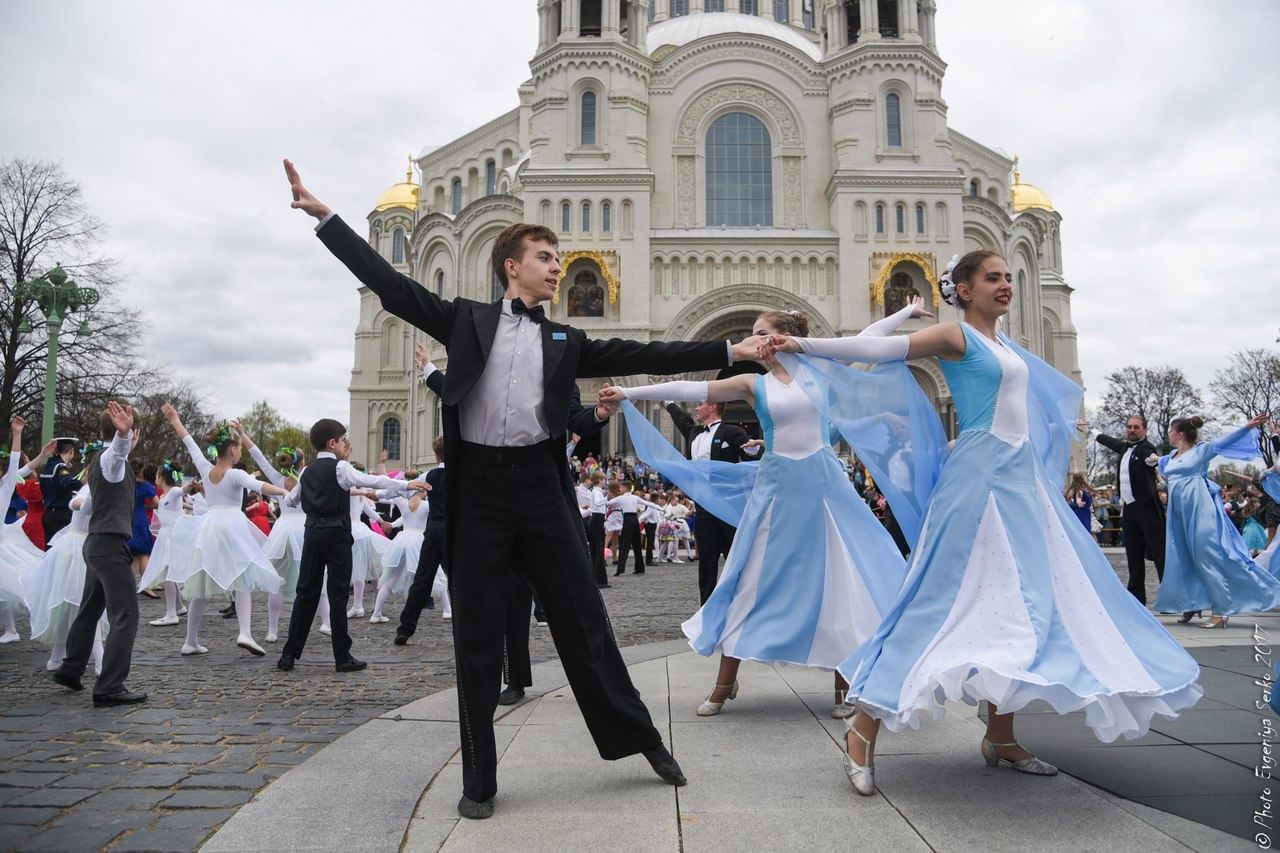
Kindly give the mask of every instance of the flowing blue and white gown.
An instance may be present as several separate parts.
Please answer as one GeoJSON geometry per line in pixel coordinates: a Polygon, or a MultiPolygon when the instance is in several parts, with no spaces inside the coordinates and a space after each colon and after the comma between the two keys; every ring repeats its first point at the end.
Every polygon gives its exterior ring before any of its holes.
{"type": "Polygon", "coordinates": [[[1061,713],[1084,710],[1086,723],[1102,741],[1142,736],[1154,715],[1173,717],[1199,700],[1198,666],[1157,620],[1124,588],[1106,558],[1060,496],[1061,480],[1046,473],[1046,463],[1065,476],[1065,452],[1049,453],[1049,432],[1031,406],[1054,408],[1046,400],[1065,403],[1055,421],[1059,435],[1079,397],[1065,378],[1003,337],[998,343],[962,323],[967,350],[961,361],[939,361],[956,401],[961,433],[934,489],[903,588],[874,636],[838,667],[850,683],[849,698],[894,731],[918,727],[924,717],[941,718],[945,700],[988,701],[1011,713],[1039,698],[1061,713]],[[1049,371],[1048,390],[1039,386],[1049,371]]]}
{"type": "MultiPolygon", "coordinates": [[[[767,663],[780,662],[833,670],[853,647],[868,639],[894,598],[905,574],[905,564],[887,531],[856,492],[829,445],[830,425],[797,382],[783,383],[771,373],[756,378],[754,406],[765,435],[765,449],[718,584],[702,608],[681,626],[692,648],[703,656],[715,654],[767,663]]],[[[628,424],[633,436],[648,423],[629,406],[628,424]]],[[[665,474],[664,461],[645,459],[665,474]]]]}
{"type": "Polygon", "coordinates": [[[1220,488],[1208,476],[1210,462],[1218,455],[1247,459],[1256,454],[1256,443],[1250,440],[1256,432],[1246,427],[1232,432],[1218,440],[1199,442],[1187,452],[1162,457],[1160,465],[1168,486],[1165,572],[1154,607],[1161,612],[1211,610],[1214,614],[1228,616],[1243,612],[1272,610],[1280,605],[1280,581],[1256,562],[1224,509],[1220,488]]]}

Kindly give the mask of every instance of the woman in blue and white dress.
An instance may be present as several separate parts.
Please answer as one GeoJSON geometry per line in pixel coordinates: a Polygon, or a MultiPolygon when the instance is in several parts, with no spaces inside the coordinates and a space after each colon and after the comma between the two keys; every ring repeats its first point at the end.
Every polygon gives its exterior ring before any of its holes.
{"type": "Polygon", "coordinates": [[[1165,572],[1154,607],[1159,612],[1182,611],[1184,623],[1200,610],[1211,610],[1214,615],[1202,628],[1226,628],[1229,616],[1242,612],[1265,611],[1280,607],[1280,580],[1261,567],[1251,556],[1248,548],[1224,509],[1220,488],[1208,476],[1210,462],[1219,455],[1248,460],[1257,456],[1256,428],[1266,420],[1261,414],[1244,426],[1214,441],[1198,441],[1198,433],[1204,422],[1200,417],[1176,418],[1170,423],[1168,438],[1175,451],[1159,460],[1161,471],[1168,485],[1165,572]]]}
{"type": "Polygon", "coordinates": [[[999,253],[983,250],[964,255],[944,279],[943,296],[963,307],[965,322],[940,324],[907,336],[770,341],[767,348],[877,364],[936,355],[955,399],[961,432],[932,492],[903,588],[874,636],[840,663],[858,708],[846,735],[845,769],[858,794],[873,794],[873,742],[882,721],[893,731],[918,727],[924,717],[941,718],[945,700],[988,701],[990,715],[980,751],[989,767],[1003,763],[1028,774],[1053,775],[1058,771],[1020,746],[1013,736],[1013,713],[1038,698],[1062,713],[1085,710],[1085,721],[1099,739],[1134,738],[1146,733],[1153,715],[1173,717],[1199,700],[1198,666],[1149,611],[1124,589],[1111,565],[1060,497],[1081,397],[1079,387],[996,331],[998,322],[1009,310],[1014,293],[1007,264],[999,253]]]}
{"type": "Polygon", "coordinates": [[[215,428],[208,437],[208,451],[212,464],[186,430],[173,406],[167,403],[161,409],[190,455],[201,476],[209,512],[198,517],[198,527],[190,555],[179,567],[170,569],[169,579],[179,583],[189,603],[187,637],[181,651],[183,655],[205,654],[209,650],[198,643],[198,628],[209,597],[221,598],[229,592],[234,598],[239,631],[235,644],[256,657],[266,653],[253,639],[251,629],[252,590],[258,589],[269,593],[280,590],[283,583],[263,554],[267,538],[242,512],[244,493],[248,490],[267,495],[285,496],[285,490],[254,478],[245,471],[234,466],[240,461],[244,438],[228,424],[215,428]]]}
{"type": "MultiPolygon", "coordinates": [[[[83,486],[70,502],[71,521],[51,539],[42,560],[29,568],[24,580],[31,623],[31,639],[51,645],[51,655],[45,666],[50,672],[58,669],[66,655],[66,640],[71,624],[79,610],[86,580],[87,564],[82,554],[92,510],[92,502],[89,486],[83,486]]],[[[92,645],[91,657],[96,672],[101,669],[104,638],[109,625],[105,612],[92,645]]]]}
{"type": "MultiPolygon", "coordinates": [[[[715,689],[696,711],[699,716],[716,715],[737,693],[736,676],[742,659],[770,664],[780,662],[834,671],[850,650],[868,639],[890,606],[905,575],[905,562],[890,536],[857,493],[830,447],[830,424],[799,383],[781,364],[770,360],[766,375],[746,374],[709,382],[671,382],[634,388],[606,387],[600,401],[621,403],[624,399],[726,402],[743,399],[753,405],[764,431],[764,452],[719,581],[702,608],[682,626],[692,648],[701,655],[722,655],[715,689]]],[[[753,335],[808,334],[808,322],[801,313],[765,312],[754,321],[753,335]]],[[[631,406],[623,406],[632,438],[640,448],[648,422],[631,406]]],[[[640,454],[663,474],[685,485],[660,456],[640,454]]],[[[836,709],[843,708],[845,682],[835,671],[836,709]]]]}

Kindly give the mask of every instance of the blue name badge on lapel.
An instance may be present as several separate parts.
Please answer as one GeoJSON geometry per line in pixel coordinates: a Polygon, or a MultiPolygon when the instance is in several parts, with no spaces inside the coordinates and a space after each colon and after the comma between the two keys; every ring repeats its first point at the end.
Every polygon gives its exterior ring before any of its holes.
{"type": "Polygon", "coordinates": [[[557,331],[552,333],[552,341],[567,341],[567,333],[557,331]]]}

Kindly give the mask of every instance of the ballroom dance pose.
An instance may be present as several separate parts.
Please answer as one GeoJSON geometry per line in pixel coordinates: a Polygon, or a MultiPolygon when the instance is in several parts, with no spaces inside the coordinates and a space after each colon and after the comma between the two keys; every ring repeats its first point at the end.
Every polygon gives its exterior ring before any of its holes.
{"type": "Polygon", "coordinates": [[[875,634],[840,665],[859,710],[847,727],[845,769],[856,791],[866,796],[874,792],[873,743],[881,721],[895,731],[918,727],[924,716],[941,717],[944,700],[988,701],[989,718],[980,751],[986,763],[1037,775],[1053,775],[1058,771],[1020,746],[1013,737],[1013,713],[1039,698],[1061,713],[1084,709],[1087,724],[1102,741],[1142,736],[1154,715],[1173,717],[1199,700],[1198,665],[1143,605],[1123,588],[1110,564],[1058,494],[1065,477],[1080,404],[1080,387],[996,331],[1013,298],[1012,278],[1001,254],[983,249],[965,255],[941,277],[943,297],[962,308],[965,322],[940,324],[907,336],[818,339],[774,338],[765,348],[875,364],[936,355],[955,397],[961,432],[934,486],[902,590],[875,634]]]}
{"type": "Polygon", "coordinates": [[[105,609],[110,627],[104,646],[102,668],[93,688],[93,702],[96,707],[141,703],[147,694],[128,690],[124,683],[129,674],[138,618],[137,596],[128,541],[131,535],[135,490],[134,478],[129,475],[128,455],[134,439],[134,409],[110,400],[99,420],[100,437],[107,445],[89,461],[86,479],[93,505],[83,552],[88,569],[80,606],[68,632],[66,656],[51,680],[72,691],[83,691],[82,676],[89,661],[102,614],[105,609]]]}
{"type": "Polygon", "coordinates": [[[407,482],[359,471],[348,461],[350,446],[345,426],[336,420],[324,418],[312,425],[308,438],[317,457],[300,474],[297,485],[285,500],[290,503],[299,503],[306,514],[300,575],[292,610],[288,637],[276,667],[283,671],[291,671],[302,652],[321,597],[327,595],[331,609],[331,640],[336,672],[354,672],[366,668],[367,664],[353,657],[350,650],[352,642],[347,629],[347,598],[351,577],[353,553],[352,525],[361,523],[353,520],[350,510],[351,490],[356,489],[384,489],[401,493],[407,490],[423,493],[429,488],[422,482],[407,482]]]}
{"type": "Polygon", "coordinates": [[[199,520],[190,554],[176,574],[171,568],[169,577],[180,585],[189,605],[186,639],[180,653],[187,656],[208,653],[198,639],[199,626],[209,598],[220,600],[228,593],[232,594],[239,633],[235,644],[256,657],[266,653],[252,637],[252,590],[271,592],[281,589],[282,581],[262,551],[268,539],[242,512],[245,491],[252,491],[267,495],[282,496],[287,492],[272,484],[258,480],[237,466],[248,437],[234,425],[222,424],[208,435],[208,458],[188,433],[175,408],[167,403],[162,406],[162,412],[189,454],[200,475],[209,510],[199,520]]]}
{"type": "Polygon", "coordinates": [[[1126,558],[1129,574],[1128,589],[1141,603],[1146,604],[1145,558],[1149,554],[1156,567],[1159,580],[1163,582],[1166,554],[1166,532],[1165,509],[1159,498],[1155,463],[1147,461],[1156,455],[1156,449],[1147,438],[1147,419],[1140,415],[1132,415],[1126,421],[1124,441],[1101,433],[1094,436],[1097,442],[1117,454],[1116,479],[1122,504],[1121,524],[1124,538],[1126,558]]]}
{"type": "MultiPolygon", "coordinates": [[[[846,684],[836,669],[850,651],[871,636],[904,580],[906,565],[892,539],[854,489],[830,445],[830,424],[797,379],[774,359],[765,375],[747,374],[709,382],[671,382],[631,388],[609,386],[600,392],[602,402],[620,403],[622,399],[703,401],[723,407],[724,402],[743,399],[755,408],[765,433],[765,452],[740,518],[704,501],[699,503],[738,529],[719,580],[705,604],[682,627],[694,650],[704,656],[720,652],[720,668],[713,691],[697,710],[698,716],[714,716],[738,694],[737,673],[743,658],[769,664],[780,662],[834,671],[836,717],[850,714],[843,703],[846,684]]],[[[660,439],[634,407],[626,407],[627,424],[639,453],[667,477],[680,483],[678,471],[666,465],[663,454],[646,452],[643,448],[660,439]]],[[[808,335],[808,319],[798,312],[769,311],[756,318],[752,333],[757,336],[808,335]]],[[[924,311],[919,301],[899,314],[897,323],[924,311]]]]}
{"type": "Polygon", "coordinates": [[[1258,456],[1256,427],[1264,423],[1266,415],[1259,415],[1243,426],[1214,441],[1199,441],[1199,431],[1205,422],[1198,416],[1172,419],[1167,436],[1175,451],[1157,461],[1168,486],[1166,572],[1156,600],[1156,611],[1184,611],[1180,622],[1188,622],[1201,610],[1212,610],[1212,617],[1202,628],[1226,628],[1230,615],[1251,611],[1268,611],[1280,606],[1280,581],[1256,562],[1224,509],[1220,488],[1207,476],[1211,460],[1220,455],[1248,461],[1258,456]]]}
{"type": "Polygon", "coordinates": [[[450,477],[447,544],[453,558],[451,581],[464,788],[458,813],[472,819],[491,817],[497,788],[493,716],[500,688],[503,628],[508,611],[508,573],[513,568],[530,583],[544,606],[562,664],[599,753],[607,761],[642,752],[663,781],[681,786],[685,777],[665,746],[627,672],[589,566],[583,531],[564,454],[569,399],[575,378],[724,369],[736,358],[753,358],[760,344],[751,338],[735,346],[713,343],[647,343],[591,339],[578,329],[550,321],[540,305],[556,293],[561,275],[556,234],[541,226],[514,224],[497,237],[492,255],[493,274],[507,284],[504,298],[487,304],[460,297],[448,302],[400,273],[304,188],[293,164],[285,162],[295,207],[318,219],[317,233],[324,245],[379,297],[384,308],[444,344],[450,360],[441,404],[450,477]]]}

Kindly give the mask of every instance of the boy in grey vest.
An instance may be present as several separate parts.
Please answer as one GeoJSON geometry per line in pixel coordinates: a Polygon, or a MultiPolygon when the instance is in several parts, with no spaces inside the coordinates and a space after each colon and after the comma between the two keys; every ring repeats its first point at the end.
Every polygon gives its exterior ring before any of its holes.
{"type": "Polygon", "coordinates": [[[105,643],[102,670],[93,688],[94,707],[143,703],[147,694],[128,691],[124,683],[129,673],[139,614],[131,564],[132,558],[127,543],[131,533],[136,488],[127,461],[133,438],[134,408],[111,401],[100,418],[100,435],[107,446],[90,461],[86,476],[94,506],[83,551],[88,568],[80,609],[69,630],[66,657],[51,679],[70,690],[83,690],[81,679],[89,659],[95,630],[105,608],[111,626],[105,643]]]}

